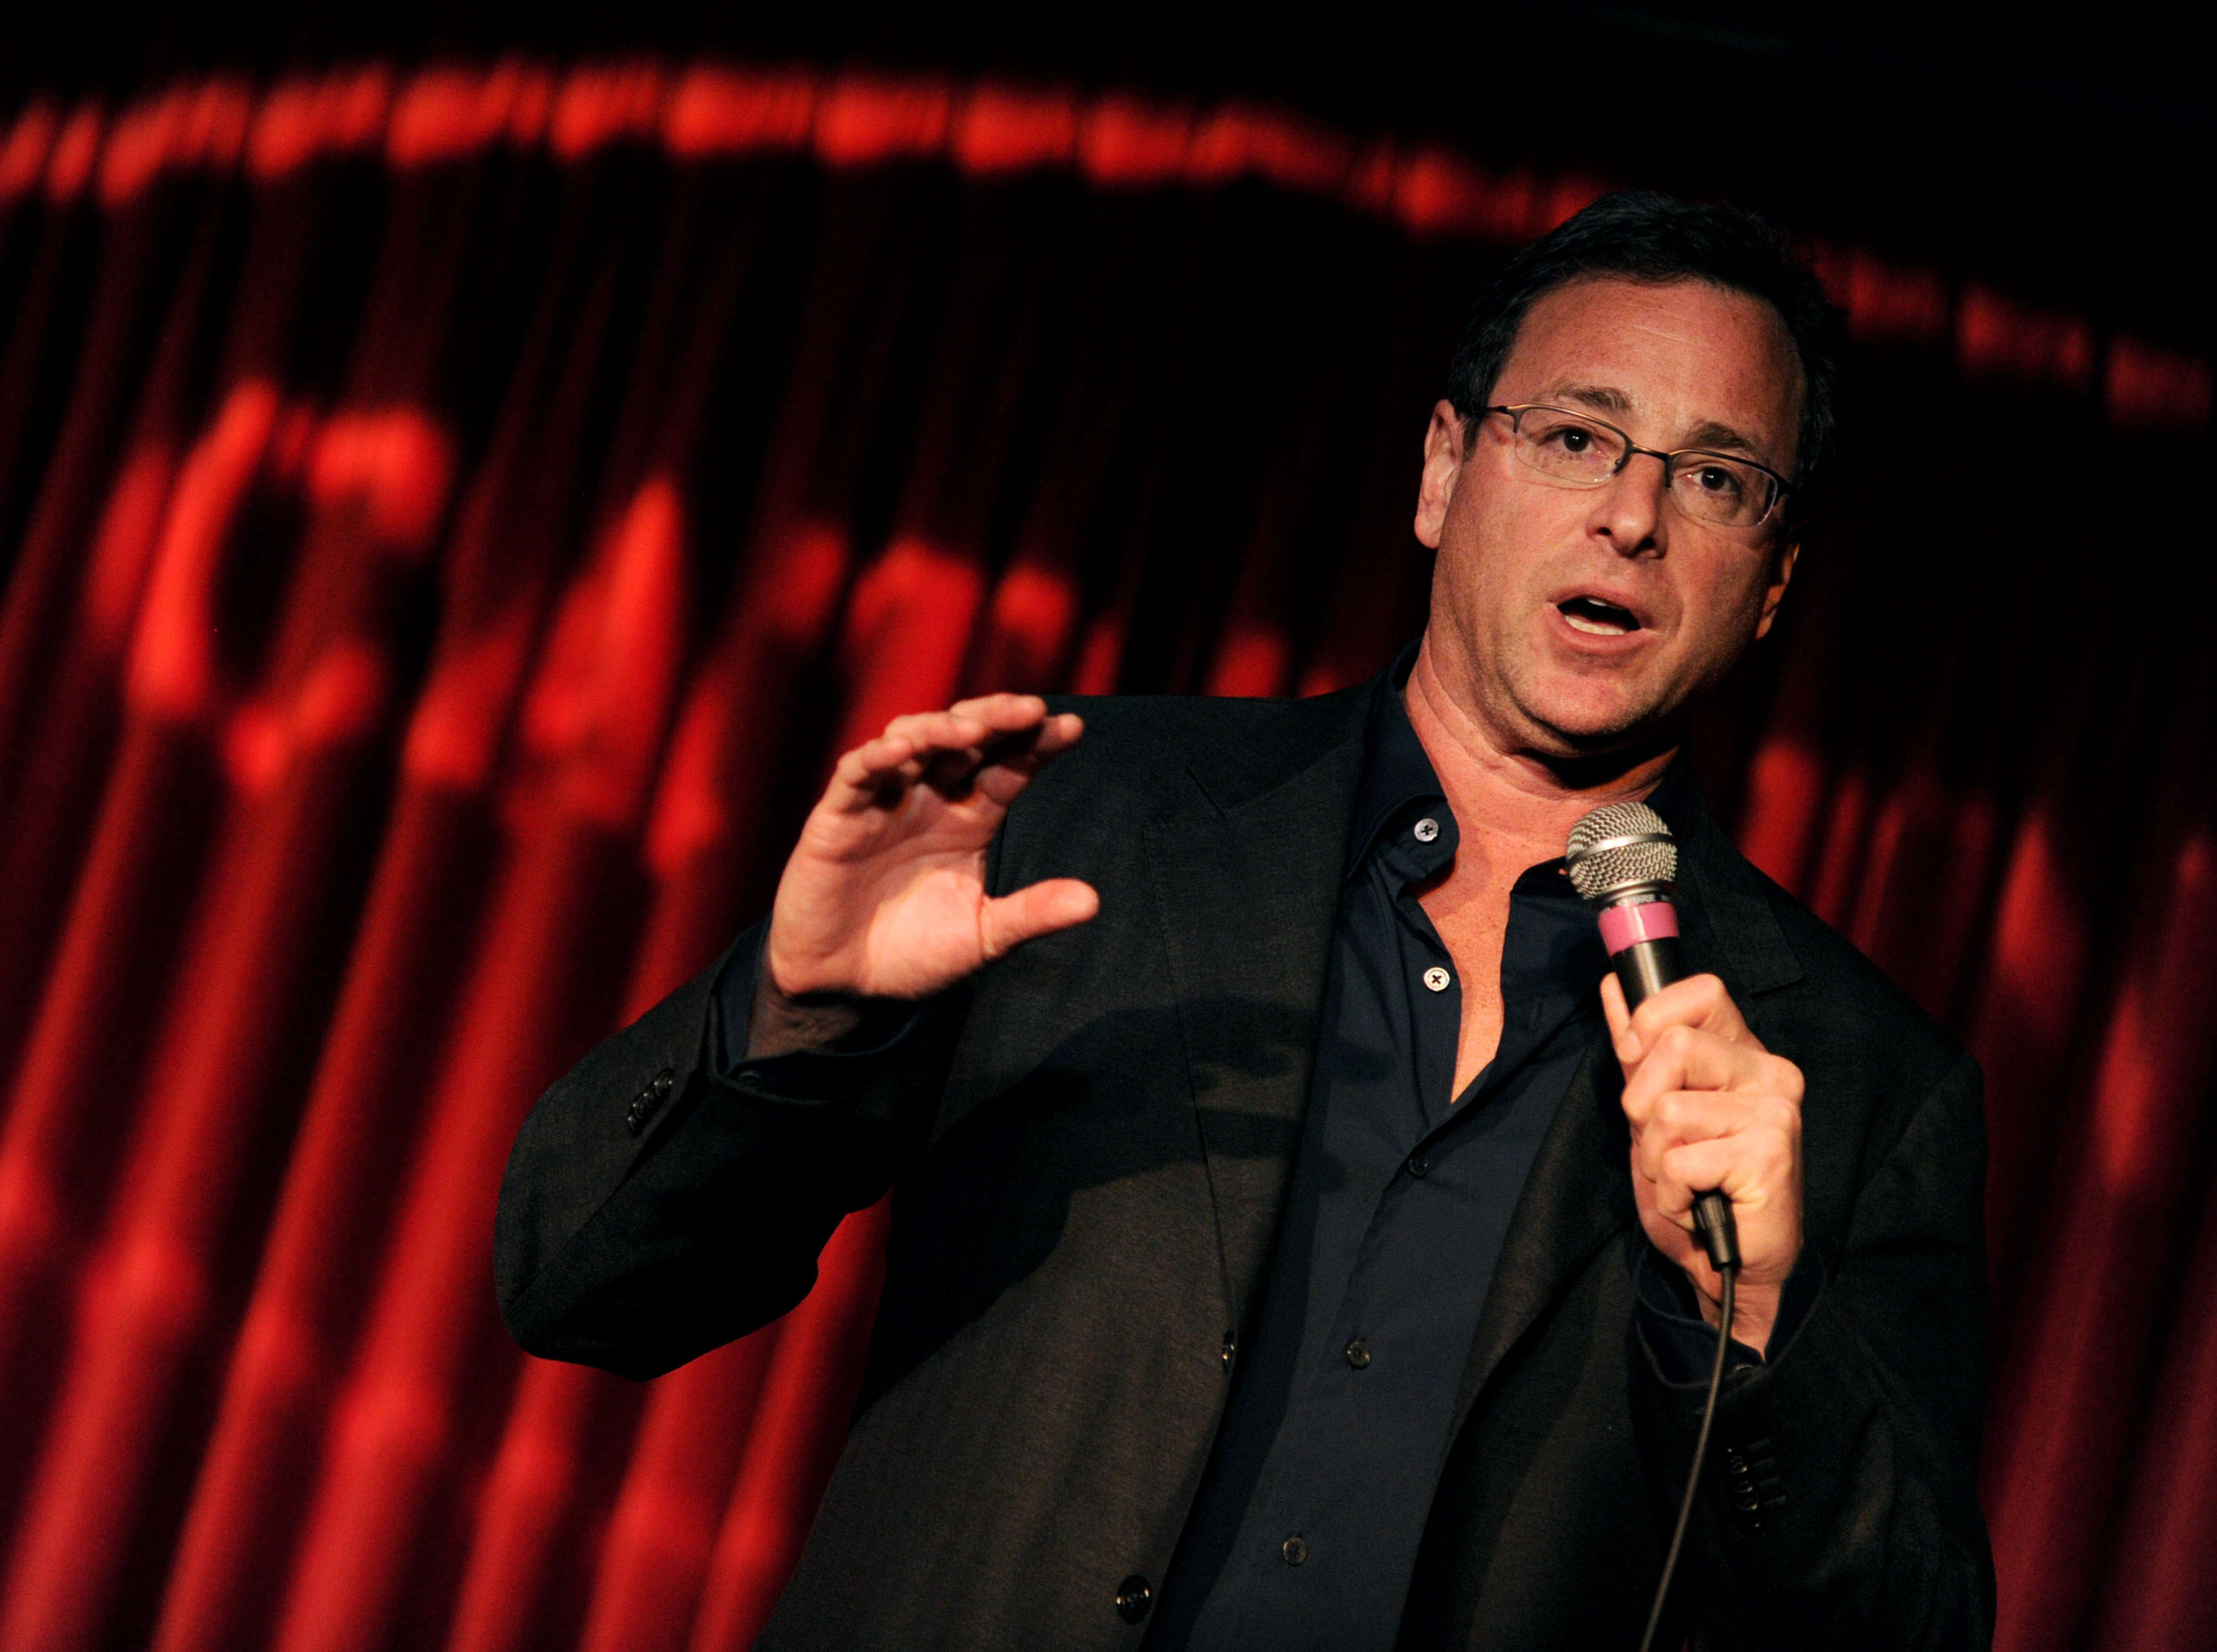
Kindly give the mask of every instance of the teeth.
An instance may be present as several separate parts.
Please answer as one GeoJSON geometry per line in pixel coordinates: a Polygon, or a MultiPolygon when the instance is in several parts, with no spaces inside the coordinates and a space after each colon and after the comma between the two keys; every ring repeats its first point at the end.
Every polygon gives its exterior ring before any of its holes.
{"type": "Polygon", "coordinates": [[[1559,605],[1559,611],[1572,627],[1587,634],[1614,637],[1626,635],[1639,628],[1638,623],[1628,612],[1596,598],[1580,597],[1571,599],[1559,605]]]}

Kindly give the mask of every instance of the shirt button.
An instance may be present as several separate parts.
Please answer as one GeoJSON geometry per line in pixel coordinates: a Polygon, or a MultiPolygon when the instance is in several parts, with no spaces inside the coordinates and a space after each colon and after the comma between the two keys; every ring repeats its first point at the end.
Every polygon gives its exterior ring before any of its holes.
{"type": "Polygon", "coordinates": [[[1406,1163],[1406,1168],[1412,1177],[1423,1178],[1431,1168],[1428,1155],[1421,1150],[1411,1155],[1406,1163]]]}
{"type": "Polygon", "coordinates": [[[1152,1588],[1147,1578],[1139,1575],[1128,1575],[1119,1586],[1115,1598],[1117,1613],[1127,1623],[1137,1624],[1147,1617],[1152,1603],[1152,1588]]]}
{"type": "Polygon", "coordinates": [[[1426,970],[1421,978],[1427,989],[1435,993],[1445,990],[1451,982],[1450,973],[1446,968],[1436,965],[1426,970]]]}
{"type": "Polygon", "coordinates": [[[1419,842],[1428,843],[1436,841],[1441,829],[1436,820],[1428,817],[1419,820],[1413,827],[1413,835],[1419,842]]]}
{"type": "Polygon", "coordinates": [[[1349,1365],[1357,1370],[1366,1369],[1372,1360],[1372,1353],[1365,1340],[1358,1336],[1348,1344],[1345,1350],[1345,1357],[1349,1365]]]}
{"type": "Polygon", "coordinates": [[[1281,1551],[1284,1561],[1289,1565],[1299,1566],[1304,1563],[1308,1556],[1308,1548],[1303,1538],[1297,1533],[1288,1538],[1281,1545],[1281,1551]]]}

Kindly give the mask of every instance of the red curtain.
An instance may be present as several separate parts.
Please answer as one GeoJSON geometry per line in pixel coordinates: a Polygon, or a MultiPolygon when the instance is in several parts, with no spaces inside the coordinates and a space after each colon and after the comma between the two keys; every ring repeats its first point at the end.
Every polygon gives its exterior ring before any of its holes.
{"type": "MultiPolygon", "coordinates": [[[[216,75],[123,104],[33,99],[0,129],[0,1649],[742,1649],[776,1596],[838,1445],[877,1284],[882,1207],[840,1229],[813,1294],[782,1322],[647,1386],[518,1356],[492,1312],[488,1235],[503,1153],[534,1094],[596,1039],[686,977],[756,912],[830,755],[888,718],[977,687],[1310,693],[1362,677],[1419,626],[1429,569],[1408,534],[1418,440],[1462,299],[1491,265],[1603,188],[1250,107],[1196,108],[943,78],[623,62],[346,70],[259,83],[216,75]]],[[[2217,1642],[2217,1213],[2211,1180],[2217,652],[2191,641],[2207,612],[2208,361],[1905,259],[1819,242],[1856,339],[1856,439],[1782,625],[1711,712],[1696,749],[1711,798],[1748,848],[1965,1037],[1989,1073],[1995,1326],[1986,1474],[2008,1649],[2156,1649],[2217,1642]]]]}

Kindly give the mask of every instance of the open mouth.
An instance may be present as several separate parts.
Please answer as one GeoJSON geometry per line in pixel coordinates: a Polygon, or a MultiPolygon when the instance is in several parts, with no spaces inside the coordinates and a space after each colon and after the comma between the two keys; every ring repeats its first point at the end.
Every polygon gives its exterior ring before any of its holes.
{"type": "Polygon", "coordinates": [[[1590,596],[1575,596],[1557,605],[1567,623],[1575,630],[1598,636],[1621,636],[1640,629],[1640,622],[1629,610],[1590,596]]]}

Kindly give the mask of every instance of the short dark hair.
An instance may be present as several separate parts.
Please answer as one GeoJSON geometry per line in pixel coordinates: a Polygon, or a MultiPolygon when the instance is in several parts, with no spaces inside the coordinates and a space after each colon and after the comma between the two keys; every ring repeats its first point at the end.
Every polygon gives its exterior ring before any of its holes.
{"type": "Polygon", "coordinates": [[[1451,367],[1448,398],[1466,423],[1467,441],[1474,435],[1473,416],[1488,404],[1528,310],[1544,295],[1580,279],[1616,277],[1658,284],[1695,280],[1762,299],[1776,311],[1798,352],[1805,382],[1793,482],[1792,516],[1805,515],[1811,483],[1829,459],[1835,442],[1842,317],[1783,231],[1758,214],[1727,206],[1685,202],[1653,191],[1623,191],[1604,195],[1512,257],[1478,296],[1471,309],[1451,367]]]}

